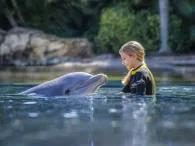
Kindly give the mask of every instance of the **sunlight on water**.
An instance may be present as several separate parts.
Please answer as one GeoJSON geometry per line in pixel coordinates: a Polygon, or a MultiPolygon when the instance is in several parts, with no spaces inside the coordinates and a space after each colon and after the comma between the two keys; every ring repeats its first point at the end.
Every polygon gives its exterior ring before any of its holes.
{"type": "Polygon", "coordinates": [[[180,85],[162,85],[157,88],[157,100],[155,103],[152,97],[144,97],[121,93],[121,86],[106,86],[100,89],[96,92],[86,96],[82,95],[54,97],[50,98],[42,97],[30,97],[18,95],[16,94],[32,86],[30,85],[1,85],[0,88],[0,145],[3,146],[44,146],[42,145],[53,146],[55,145],[60,146],[93,146],[97,145],[106,146],[160,146],[168,145],[175,146],[190,146],[194,145],[195,129],[195,118],[194,114],[195,110],[195,85],[180,85]]]}
{"type": "Polygon", "coordinates": [[[29,115],[28,116],[32,118],[38,117],[38,115],[40,114],[31,112],[27,114],[29,115]]]}
{"type": "Polygon", "coordinates": [[[77,118],[78,117],[78,113],[76,111],[72,111],[68,113],[64,113],[63,116],[65,118],[77,118]]]}

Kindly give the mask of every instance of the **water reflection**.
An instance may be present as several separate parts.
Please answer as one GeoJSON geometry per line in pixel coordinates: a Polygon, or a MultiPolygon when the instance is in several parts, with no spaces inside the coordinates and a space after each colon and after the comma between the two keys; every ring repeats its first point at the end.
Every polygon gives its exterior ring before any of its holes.
{"type": "Polygon", "coordinates": [[[96,93],[86,96],[72,96],[49,98],[34,98],[23,96],[19,96],[15,94],[27,87],[18,85],[19,86],[1,86],[1,89],[11,88],[15,89],[7,89],[7,91],[13,91],[7,94],[2,90],[0,90],[0,146],[42,146],[44,145],[51,146],[55,145],[62,146],[66,145],[71,146],[79,145],[84,146],[85,145],[92,146],[98,145],[105,146],[138,146],[155,146],[168,145],[175,146],[192,145],[194,144],[195,118],[194,114],[195,110],[195,99],[194,97],[195,87],[186,85],[176,86],[160,86],[157,91],[157,100],[155,103],[151,97],[137,97],[127,94],[120,93],[120,88],[113,88],[106,87],[102,88],[96,93]]]}

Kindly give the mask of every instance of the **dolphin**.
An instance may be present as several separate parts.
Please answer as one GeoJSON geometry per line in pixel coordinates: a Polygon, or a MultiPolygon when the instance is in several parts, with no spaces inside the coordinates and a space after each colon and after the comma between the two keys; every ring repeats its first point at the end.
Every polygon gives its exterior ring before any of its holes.
{"type": "Polygon", "coordinates": [[[93,75],[88,73],[82,72],[72,72],[74,73],[69,73],[52,80],[48,81],[31,88],[19,93],[19,95],[39,95],[49,97],[54,96],[58,96],[82,94],[87,94],[92,93],[107,82],[107,76],[104,74],[99,74],[93,75]]]}

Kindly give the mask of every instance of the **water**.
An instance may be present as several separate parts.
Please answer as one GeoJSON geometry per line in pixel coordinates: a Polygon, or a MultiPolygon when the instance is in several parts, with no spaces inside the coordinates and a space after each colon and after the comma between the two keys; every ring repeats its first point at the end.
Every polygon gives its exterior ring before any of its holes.
{"type": "Polygon", "coordinates": [[[121,86],[120,86],[119,82],[111,82],[96,92],[87,96],[68,96],[51,98],[19,96],[17,93],[33,86],[34,85],[18,84],[0,84],[0,146],[185,146],[193,146],[195,142],[195,88],[194,84],[173,84],[159,85],[157,91],[157,99],[155,102],[152,97],[142,97],[125,94],[120,93],[121,86]]]}

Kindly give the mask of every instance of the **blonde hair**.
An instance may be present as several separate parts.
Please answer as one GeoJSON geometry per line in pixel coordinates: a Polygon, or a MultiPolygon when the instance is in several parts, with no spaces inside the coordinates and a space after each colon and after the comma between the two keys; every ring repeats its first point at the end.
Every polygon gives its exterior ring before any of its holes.
{"type": "MultiPolygon", "coordinates": [[[[124,53],[128,55],[131,55],[131,53],[135,53],[137,57],[138,61],[143,62],[141,63],[145,63],[145,52],[144,48],[139,42],[135,41],[130,41],[126,43],[119,49],[119,53],[121,53],[119,54],[124,53]]],[[[127,85],[131,77],[131,71],[134,69],[130,69],[128,73],[122,81],[123,84],[126,85],[127,85]]]]}
{"type": "Polygon", "coordinates": [[[135,41],[130,41],[126,43],[120,48],[119,53],[123,53],[122,52],[128,55],[132,54],[130,53],[135,53],[137,55],[137,59],[141,62],[144,62],[145,53],[145,49],[144,48],[139,42],[135,41]]]}

